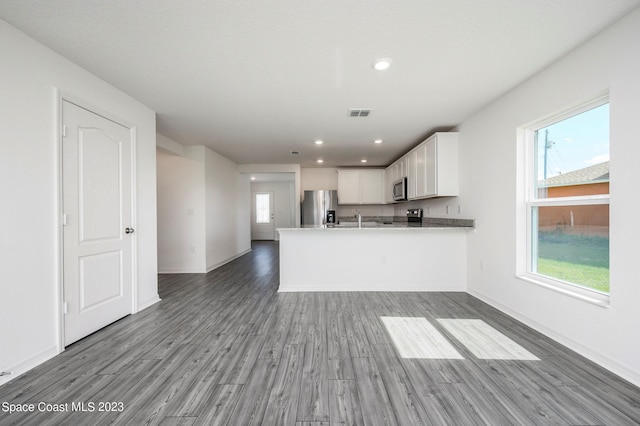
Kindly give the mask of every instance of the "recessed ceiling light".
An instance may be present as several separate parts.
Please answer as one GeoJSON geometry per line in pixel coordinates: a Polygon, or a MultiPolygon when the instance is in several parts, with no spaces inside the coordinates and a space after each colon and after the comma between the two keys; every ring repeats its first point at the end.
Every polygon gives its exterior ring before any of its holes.
{"type": "Polygon", "coordinates": [[[256,177],[255,176],[251,176],[250,180],[251,179],[252,180],[256,180],[256,177]]]}
{"type": "Polygon", "coordinates": [[[318,158],[317,163],[323,163],[323,159],[319,159],[318,158]]]}
{"type": "Polygon", "coordinates": [[[388,58],[380,58],[375,61],[372,65],[375,70],[381,71],[386,70],[391,66],[392,60],[388,58]]]}
{"type": "Polygon", "coordinates": [[[361,163],[365,163],[368,161],[366,159],[362,159],[361,161],[360,159],[361,163]]]}
{"type": "Polygon", "coordinates": [[[381,139],[377,139],[373,141],[375,142],[373,143],[378,144],[380,144],[384,141],[381,139]]]}
{"type": "Polygon", "coordinates": [[[315,143],[317,145],[322,145],[323,143],[323,141],[321,140],[316,140],[315,143]]]}

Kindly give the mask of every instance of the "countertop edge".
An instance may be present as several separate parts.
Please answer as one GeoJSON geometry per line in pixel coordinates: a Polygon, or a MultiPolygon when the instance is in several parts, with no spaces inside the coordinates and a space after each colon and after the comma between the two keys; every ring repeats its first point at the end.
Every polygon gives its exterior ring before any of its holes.
{"type": "Polygon", "coordinates": [[[346,231],[367,232],[386,232],[390,231],[413,232],[431,232],[454,231],[471,231],[475,230],[475,227],[445,226],[424,226],[420,227],[412,226],[394,226],[385,227],[387,226],[355,227],[328,227],[321,225],[322,226],[290,228],[278,228],[277,232],[297,232],[301,231],[306,232],[342,232],[346,231]]]}

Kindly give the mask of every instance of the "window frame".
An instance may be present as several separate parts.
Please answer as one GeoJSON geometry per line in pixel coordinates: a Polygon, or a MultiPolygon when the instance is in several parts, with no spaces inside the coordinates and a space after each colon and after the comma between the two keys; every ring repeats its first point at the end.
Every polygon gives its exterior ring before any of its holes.
{"type": "Polygon", "coordinates": [[[537,248],[537,232],[534,232],[534,210],[538,207],[569,206],[598,205],[608,205],[611,210],[610,194],[606,194],[549,198],[538,198],[535,144],[535,132],[549,126],[609,103],[609,94],[605,93],[598,96],[589,101],[525,125],[518,129],[519,148],[522,160],[518,182],[520,194],[520,218],[517,222],[519,233],[517,240],[517,255],[516,276],[522,280],[604,307],[608,307],[610,302],[610,294],[574,283],[569,282],[532,272],[534,268],[534,254],[537,248]]]}

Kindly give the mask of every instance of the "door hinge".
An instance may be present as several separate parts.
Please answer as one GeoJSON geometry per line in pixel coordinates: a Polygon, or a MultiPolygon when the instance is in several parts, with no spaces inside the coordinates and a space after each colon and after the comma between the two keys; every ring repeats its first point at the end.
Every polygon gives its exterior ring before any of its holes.
{"type": "Polygon", "coordinates": [[[65,316],[68,312],[68,306],[67,302],[64,302],[63,305],[63,314],[65,314],[65,316]]]}
{"type": "Polygon", "coordinates": [[[68,214],[64,213],[62,215],[62,226],[67,226],[67,215],[68,214]]]}
{"type": "Polygon", "coordinates": [[[62,127],[62,137],[66,137],[67,130],[66,125],[63,124],[62,127]]]}

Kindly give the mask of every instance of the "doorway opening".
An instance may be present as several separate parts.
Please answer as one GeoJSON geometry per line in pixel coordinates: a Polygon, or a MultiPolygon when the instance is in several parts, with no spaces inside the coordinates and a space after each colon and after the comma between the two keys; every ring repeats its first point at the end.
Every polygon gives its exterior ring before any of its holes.
{"type": "Polygon", "coordinates": [[[279,240],[277,229],[296,227],[295,192],[295,174],[286,172],[280,173],[262,173],[250,174],[251,184],[251,240],[279,240]]]}

